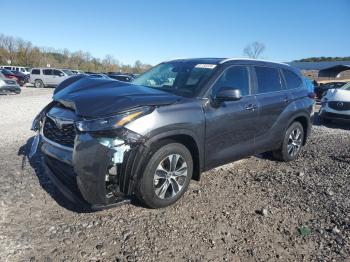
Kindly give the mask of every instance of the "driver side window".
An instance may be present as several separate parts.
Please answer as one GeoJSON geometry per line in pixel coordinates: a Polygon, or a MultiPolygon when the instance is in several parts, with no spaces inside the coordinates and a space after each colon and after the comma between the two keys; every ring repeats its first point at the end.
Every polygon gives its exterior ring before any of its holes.
{"type": "Polygon", "coordinates": [[[247,67],[245,66],[232,66],[228,68],[227,68],[219,78],[214,85],[212,89],[213,94],[215,94],[221,90],[221,89],[226,88],[238,89],[241,91],[241,95],[244,96],[249,95],[249,72],[247,67]]]}

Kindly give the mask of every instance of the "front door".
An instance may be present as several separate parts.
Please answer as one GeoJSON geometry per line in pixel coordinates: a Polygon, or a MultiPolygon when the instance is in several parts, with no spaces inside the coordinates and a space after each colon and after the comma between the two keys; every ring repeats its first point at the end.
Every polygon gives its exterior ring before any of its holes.
{"type": "Polygon", "coordinates": [[[65,79],[64,76],[63,72],[59,70],[53,70],[53,85],[56,86],[59,84],[65,79]]]}
{"type": "Polygon", "coordinates": [[[228,68],[224,71],[212,87],[211,93],[211,97],[215,97],[218,92],[224,88],[240,89],[242,97],[239,101],[226,101],[219,104],[208,101],[204,106],[206,121],[206,135],[205,139],[206,167],[208,169],[236,160],[254,153],[254,140],[257,130],[256,123],[258,115],[255,96],[251,95],[249,67],[236,65],[228,68]]]}

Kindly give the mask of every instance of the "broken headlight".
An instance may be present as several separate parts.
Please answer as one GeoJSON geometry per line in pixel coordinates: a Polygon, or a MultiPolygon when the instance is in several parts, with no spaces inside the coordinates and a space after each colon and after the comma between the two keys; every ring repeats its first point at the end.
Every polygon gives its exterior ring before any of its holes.
{"type": "Polygon", "coordinates": [[[92,132],[99,131],[106,131],[110,130],[117,129],[124,126],[134,120],[151,112],[153,110],[149,107],[141,107],[143,108],[138,108],[127,112],[112,116],[104,118],[89,120],[77,121],[75,124],[78,130],[82,132],[88,131],[92,132]]]}

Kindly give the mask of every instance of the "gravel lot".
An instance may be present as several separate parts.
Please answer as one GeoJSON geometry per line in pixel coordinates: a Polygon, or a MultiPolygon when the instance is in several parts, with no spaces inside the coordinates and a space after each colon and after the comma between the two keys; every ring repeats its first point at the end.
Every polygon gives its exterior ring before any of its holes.
{"type": "Polygon", "coordinates": [[[253,157],[204,173],[201,182],[192,181],[188,191],[178,204],[165,209],[153,210],[138,206],[137,203],[93,213],[82,213],[64,199],[50,183],[41,168],[39,156],[29,163],[26,156],[33,132],[29,131],[32,119],[41,108],[50,101],[52,89],[24,88],[22,94],[15,96],[0,96],[1,129],[0,146],[0,261],[160,261],[276,261],[339,261],[350,260],[350,127],[345,125],[333,125],[328,127],[317,125],[313,126],[313,134],[299,159],[292,163],[280,163],[261,157],[253,157]]]}

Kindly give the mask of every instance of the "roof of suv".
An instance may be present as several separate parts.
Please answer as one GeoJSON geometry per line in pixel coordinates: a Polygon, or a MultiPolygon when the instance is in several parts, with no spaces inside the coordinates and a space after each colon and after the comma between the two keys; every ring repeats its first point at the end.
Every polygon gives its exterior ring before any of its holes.
{"type": "MultiPolygon", "coordinates": [[[[67,69],[54,68],[49,67],[51,68],[45,67],[34,67],[30,70],[38,70],[36,69],[42,70],[46,69],[57,70],[65,70],[67,69]]],[[[68,70],[69,70],[68,68],[67,71],[68,70]]]]}
{"type": "Polygon", "coordinates": [[[223,64],[229,62],[242,62],[240,61],[249,62],[253,62],[257,64],[271,64],[287,66],[289,67],[289,65],[284,63],[280,63],[271,61],[257,59],[243,58],[189,58],[187,59],[176,59],[168,60],[167,62],[177,61],[182,62],[189,62],[202,63],[219,64],[223,64]]]}

